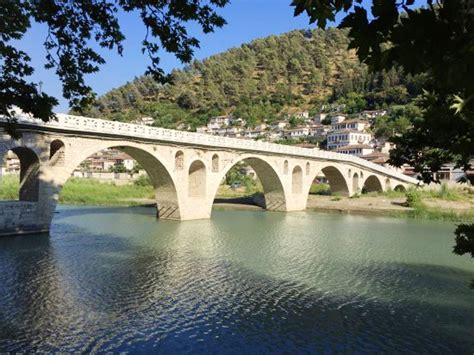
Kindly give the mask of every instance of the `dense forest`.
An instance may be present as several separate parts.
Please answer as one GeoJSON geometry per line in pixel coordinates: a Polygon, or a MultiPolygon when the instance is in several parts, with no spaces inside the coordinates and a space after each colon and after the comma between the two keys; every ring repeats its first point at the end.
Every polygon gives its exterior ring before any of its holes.
{"type": "Polygon", "coordinates": [[[142,76],[98,98],[94,106],[84,114],[120,121],[129,121],[144,115],[154,117],[156,126],[192,129],[207,122],[209,117],[224,114],[232,114],[246,119],[249,127],[263,120],[272,121],[296,111],[307,110],[314,114],[334,105],[344,104],[346,113],[354,113],[363,110],[405,105],[420,93],[424,78],[402,74],[401,70],[394,69],[389,72],[369,73],[365,65],[359,62],[354,52],[348,49],[347,31],[331,28],[327,30],[297,30],[281,35],[259,39],[201,61],[195,61],[183,70],[174,70],[170,75],[170,84],[159,85],[149,76],[142,76]]]}

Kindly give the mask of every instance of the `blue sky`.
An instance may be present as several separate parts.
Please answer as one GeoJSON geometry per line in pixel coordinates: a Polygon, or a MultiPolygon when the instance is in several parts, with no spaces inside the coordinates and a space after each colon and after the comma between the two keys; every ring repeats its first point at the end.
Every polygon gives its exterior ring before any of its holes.
{"type": "MultiPolygon", "coordinates": [[[[270,35],[283,33],[294,29],[315,28],[309,25],[308,19],[304,14],[293,18],[293,8],[289,5],[292,0],[234,0],[219,12],[226,20],[228,24],[214,33],[205,35],[200,32],[197,25],[189,25],[188,29],[201,41],[201,48],[195,51],[196,59],[202,59],[258,38],[270,35]]],[[[131,80],[135,77],[144,73],[149,62],[148,58],[141,53],[141,42],[144,38],[145,28],[136,14],[121,14],[120,19],[122,30],[126,37],[123,56],[119,56],[115,51],[100,51],[106,61],[99,72],[88,76],[87,83],[100,95],[131,80]]],[[[44,69],[45,50],[43,44],[46,34],[46,26],[35,24],[19,43],[19,47],[27,51],[31,57],[35,72],[31,79],[35,82],[42,82],[43,91],[58,98],[60,105],[54,109],[58,112],[67,112],[69,103],[62,97],[62,86],[54,71],[44,69]]],[[[183,66],[174,56],[161,51],[161,66],[166,72],[183,66]]]]}

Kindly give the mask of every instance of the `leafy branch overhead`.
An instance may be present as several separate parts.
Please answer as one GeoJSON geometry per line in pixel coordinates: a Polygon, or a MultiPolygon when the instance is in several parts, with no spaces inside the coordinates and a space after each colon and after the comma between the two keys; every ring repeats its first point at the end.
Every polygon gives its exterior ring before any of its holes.
{"type": "Polygon", "coordinates": [[[74,109],[81,110],[92,102],[95,98],[91,87],[87,85],[85,78],[87,74],[95,73],[105,61],[95,48],[99,47],[115,51],[122,56],[124,36],[121,30],[118,17],[119,12],[134,13],[139,15],[146,29],[146,35],[142,43],[142,51],[148,55],[151,62],[146,72],[153,75],[160,83],[166,81],[166,75],[160,67],[159,49],[163,49],[174,54],[184,63],[190,62],[193,56],[194,49],[199,47],[199,40],[189,34],[185,26],[188,21],[197,22],[206,34],[225,24],[225,20],[216,13],[217,9],[226,5],[229,0],[209,0],[205,3],[199,0],[81,0],[75,1],[29,0],[9,1],[0,1],[0,60],[0,114],[10,116],[9,108],[15,106],[45,121],[53,117],[52,109],[57,103],[57,99],[39,91],[37,84],[27,81],[34,70],[30,63],[30,58],[26,52],[16,49],[12,42],[21,39],[34,22],[46,25],[48,29],[44,44],[47,51],[46,60],[46,68],[55,70],[63,84],[63,95],[74,109]]]}
{"type": "Polygon", "coordinates": [[[350,48],[356,49],[359,59],[367,64],[372,71],[385,70],[399,66],[408,74],[425,75],[424,93],[417,103],[422,110],[422,116],[411,122],[413,128],[393,138],[398,147],[391,152],[391,163],[396,166],[407,164],[414,167],[423,177],[426,182],[430,182],[434,173],[446,162],[455,162],[458,167],[469,168],[469,162],[474,155],[474,53],[474,4],[469,0],[427,1],[422,8],[412,0],[373,0],[371,7],[366,6],[359,0],[292,0],[296,15],[304,12],[320,27],[325,27],[329,21],[334,21],[338,13],[346,13],[339,27],[349,28],[350,48]]]}

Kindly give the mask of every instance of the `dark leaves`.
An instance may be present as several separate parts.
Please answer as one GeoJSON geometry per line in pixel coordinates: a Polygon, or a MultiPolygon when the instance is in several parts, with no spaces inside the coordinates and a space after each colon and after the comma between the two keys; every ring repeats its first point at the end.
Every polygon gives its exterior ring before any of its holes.
{"type": "Polygon", "coordinates": [[[86,84],[85,75],[97,72],[105,61],[96,50],[94,45],[111,50],[115,49],[118,54],[122,54],[124,36],[121,31],[117,16],[119,9],[129,12],[138,12],[147,28],[147,35],[143,42],[143,50],[150,58],[151,64],[146,71],[162,82],[166,81],[166,76],[160,66],[159,50],[163,49],[175,54],[181,61],[187,63],[192,60],[194,49],[199,47],[199,41],[188,34],[184,23],[191,21],[198,22],[205,34],[225,24],[225,20],[216,13],[215,8],[225,6],[229,0],[210,0],[206,5],[197,0],[109,0],[88,0],[66,1],[42,0],[26,1],[0,1],[0,58],[2,62],[1,68],[0,91],[2,110],[0,114],[6,114],[13,105],[44,120],[52,118],[52,107],[58,103],[54,98],[39,93],[34,83],[27,83],[23,78],[32,74],[33,69],[29,64],[30,60],[26,53],[16,51],[15,47],[7,45],[8,41],[21,38],[30,26],[30,19],[48,26],[48,34],[44,43],[46,50],[46,68],[54,69],[63,83],[63,96],[67,99],[74,110],[80,112],[95,100],[91,87],[86,84]]]}

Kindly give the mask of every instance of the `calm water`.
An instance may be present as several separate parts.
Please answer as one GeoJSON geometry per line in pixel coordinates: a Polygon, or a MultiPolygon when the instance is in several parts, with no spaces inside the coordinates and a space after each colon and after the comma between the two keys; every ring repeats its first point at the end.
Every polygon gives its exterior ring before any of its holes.
{"type": "Polygon", "coordinates": [[[470,353],[474,352],[474,292],[467,287],[474,274],[473,259],[451,255],[453,225],[448,223],[411,221],[385,218],[316,213],[214,212],[212,220],[184,222],[156,221],[152,208],[72,208],[62,207],[56,216],[50,235],[0,238],[0,351],[65,351],[98,352],[115,351],[176,353],[189,352],[214,353],[314,352],[329,351],[390,352],[394,351],[470,353]]]}

